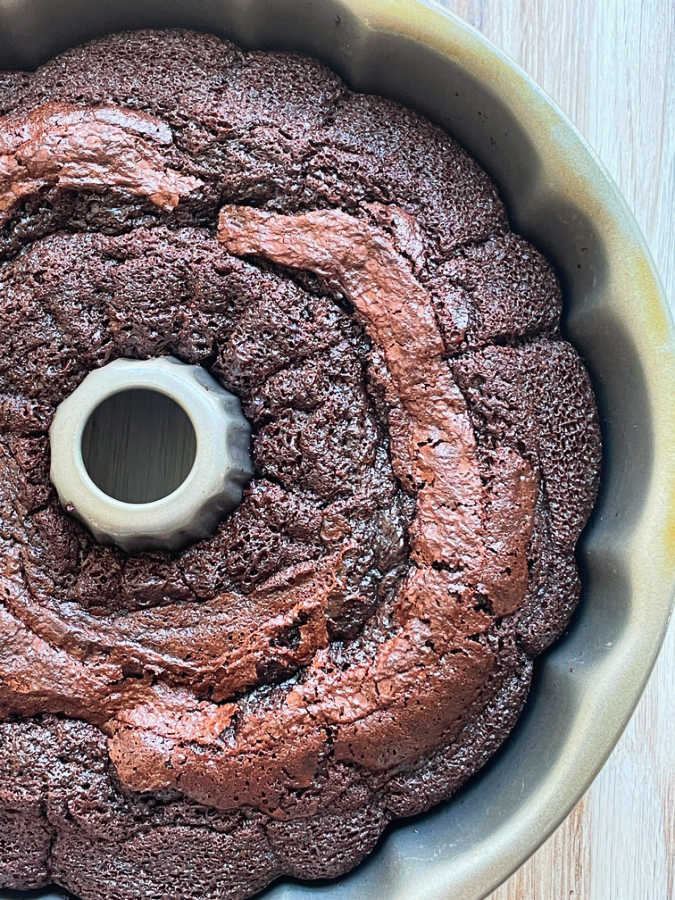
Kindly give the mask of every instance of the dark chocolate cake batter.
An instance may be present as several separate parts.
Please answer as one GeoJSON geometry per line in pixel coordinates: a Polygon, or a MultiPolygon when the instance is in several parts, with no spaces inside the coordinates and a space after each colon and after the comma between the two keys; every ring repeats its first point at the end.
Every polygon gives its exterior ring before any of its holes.
{"type": "Polygon", "coordinates": [[[115,35],[68,52],[33,73],[5,73],[0,82],[0,338],[0,887],[31,888],[54,882],[83,898],[244,898],[281,875],[330,878],[346,871],[370,852],[388,821],[424,810],[451,795],[496,751],[515,723],[527,695],[533,659],[563,631],[580,593],[573,548],[595,497],[601,450],[593,394],[576,352],[559,336],[560,290],[548,263],[510,228],[494,186],[465,152],[437,127],[390,101],[354,93],[320,64],[294,54],[245,52],[212,36],[168,31],[115,35]],[[203,366],[239,397],[253,428],[254,475],[243,501],[210,538],[176,553],[129,554],[99,545],[59,504],[49,480],[48,428],[57,405],[94,369],[118,357],[146,358],[166,354],[203,366]]]}

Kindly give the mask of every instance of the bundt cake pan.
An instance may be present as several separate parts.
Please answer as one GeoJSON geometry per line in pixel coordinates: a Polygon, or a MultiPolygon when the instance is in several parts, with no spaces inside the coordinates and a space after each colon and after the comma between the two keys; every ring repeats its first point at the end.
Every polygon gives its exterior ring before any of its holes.
{"type": "Polygon", "coordinates": [[[335,68],[357,89],[391,96],[421,110],[456,136],[497,181],[516,229],[542,249],[557,266],[566,295],[565,331],[584,357],[592,375],[602,417],[605,459],[600,501],[580,547],[585,596],[567,636],[542,658],[526,712],[510,740],[492,764],[453,801],[410,823],[395,825],[366,863],[338,883],[309,885],[281,882],[269,891],[268,898],[327,900],[481,898],[521,864],[569,812],[605,761],[637,703],[667,627],[675,574],[675,365],[672,330],[659,282],[637,226],[607,174],[569,122],[527,76],[471,28],[447,13],[407,0],[125,0],[105,4],[75,0],[0,0],[0,66],[28,68],[79,41],[114,30],[147,26],[184,26],[222,34],[250,47],[303,50],[335,68]]]}

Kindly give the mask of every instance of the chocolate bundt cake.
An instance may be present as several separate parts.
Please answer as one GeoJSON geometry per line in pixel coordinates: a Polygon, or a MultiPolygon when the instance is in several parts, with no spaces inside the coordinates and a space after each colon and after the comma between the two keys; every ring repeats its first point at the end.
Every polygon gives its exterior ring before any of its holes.
{"type": "Polygon", "coordinates": [[[561,634],[580,596],[574,546],[594,501],[601,453],[592,387],[575,350],[559,336],[560,288],[548,261],[511,230],[495,187],[471,158],[442,130],[392,101],[352,92],[324,66],[296,54],[248,52],[215,37],[181,31],[147,31],[113,35],[65,53],[32,73],[8,72],[0,78],[0,561],[0,887],[25,889],[56,883],[81,898],[244,898],[281,876],[324,878],[344,873],[371,852],[387,823],[447,799],[494,754],[511,730],[526,699],[534,658],[561,634]],[[254,473],[240,505],[222,520],[213,535],[178,551],[129,554],[101,544],[60,505],[49,479],[49,427],[56,408],[92,370],[117,359],[165,356],[202,366],[239,399],[251,427],[254,473]]]}

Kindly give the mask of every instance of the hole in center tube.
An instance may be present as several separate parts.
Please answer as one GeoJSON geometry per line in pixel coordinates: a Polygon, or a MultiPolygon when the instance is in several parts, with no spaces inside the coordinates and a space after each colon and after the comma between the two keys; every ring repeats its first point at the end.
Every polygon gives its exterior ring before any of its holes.
{"type": "Polygon", "coordinates": [[[107,398],[91,413],[84,430],[82,440],[82,455],[85,467],[92,481],[107,495],[121,501],[135,504],[148,503],[169,495],[187,478],[196,457],[196,437],[193,425],[184,410],[174,401],[161,393],[146,389],[129,389],[107,398]]]}

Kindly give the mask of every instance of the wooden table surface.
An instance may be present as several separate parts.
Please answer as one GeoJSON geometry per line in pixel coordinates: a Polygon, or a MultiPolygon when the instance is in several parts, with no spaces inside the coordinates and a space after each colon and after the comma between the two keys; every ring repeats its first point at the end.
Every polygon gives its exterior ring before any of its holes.
{"type": "MultiPolygon", "coordinates": [[[[442,4],[469,22],[524,68],[559,105],[595,149],[627,199],[647,239],[675,313],[675,7],[670,0],[447,0],[442,4]]],[[[673,686],[675,663],[675,628],[672,624],[666,642],[638,708],[608,762],[575,810],[535,855],[491,896],[489,900],[667,900],[675,897],[675,808],[673,686]]]]}

